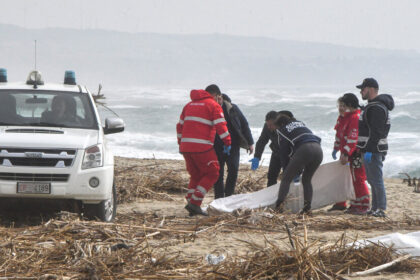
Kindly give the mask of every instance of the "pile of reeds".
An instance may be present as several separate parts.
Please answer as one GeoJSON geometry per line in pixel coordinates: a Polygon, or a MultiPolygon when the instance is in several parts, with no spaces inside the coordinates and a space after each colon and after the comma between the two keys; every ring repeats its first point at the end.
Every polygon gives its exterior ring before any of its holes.
{"type": "Polygon", "coordinates": [[[408,215],[405,212],[403,215],[403,219],[404,223],[408,224],[410,226],[420,226],[420,217],[412,217],[408,215]]]}
{"type": "Polygon", "coordinates": [[[149,160],[153,162],[147,164],[126,166],[124,165],[117,165],[115,172],[115,182],[117,186],[117,192],[118,202],[120,203],[133,201],[137,198],[141,198],[163,200],[173,200],[170,194],[186,193],[188,183],[188,179],[183,172],[171,169],[157,161],[149,160]]]}
{"type": "MultiPolygon", "coordinates": [[[[152,159],[146,160],[142,160],[146,163],[141,164],[122,158],[117,158],[117,164],[115,170],[115,177],[118,193],[118,200],[120,203],[133,201],[137,198],[141,198],[161,200],[172,200],[171,194],[184,194],[187,190],[189,180],[189,176],[182,161],[160,161],[152,159]]],[[[247,167],[241,167],[239,171],[238,179],[234,193],[244,193],[257,191],[265,187],[266,183],[266,174],[264,170],[252,171],[247,167]]]]}
{"type": "MultiPolygon", "coordinates": [[[[127,279],[134,278],[151,279],[174,278],[203,279],[274,279],[292,277],[296,279],[339,279],[355,272],[366,270],[399,258],[392,248],[388,248],[380,244],[376,244],[363,248],[347,246],[348,242],[344,235],[334,244],[326,244],[308,237],[306,223],[301,231],[288,229],[285,225],[294,221],[283,223],[282,228],[285,238],[278,242],[267,240],[264,246],[244,241],[249,250],[248,254],[241,256],[230,256],[217,265],[211,265],[204,258],[190,257],[180,252],[166,250],[166,246],[187,242],[194,246],[194,240],[201,237],[203,233],[216,232],[226,227],[232,230],[253,230],[240,225],[253,225],[248,214],[238,215],[227,215],[197,219],[171,217],[166,219],[152,215],[122,216],[115,224],[80,220],[74,215],[65,213],[37,226],[18,228],[0,228],[0,276],[5,277],[16,277],[20,279],[87,279],[127,279]]],[[[386,271],[395,271],[411,272],[420,265],[416,260],[402,259],[386,271]]]]}
{"type": "Polygon", "coordinates": [[[176,172],[168,172],[164,174],[145,174],[141,175],[135,174],[127,174],[123,176],[116,176],[116,184],[118,185],[117,192],[118,202],[123,203],[133,201],[139,198],[162,200],[173,200],[170,194],[180,193],[182,194],[187,192],[185,180],[181,178],[176,172]]]}
{"type": "Polygon", "coordinates": [[[253,249],[251,253],[244,257],[223,263],[216,268],[213,273],[218,276],[225,279],[284,279],[288,278],[295,279],[344,279],[348,275],[367,275],[371,273],[376,273],[380,271],[404,272],[408,272],[412,273],[416,268],[420,267],[419,261],[413,260],[406,256],[401,257],[391,248],[386,247],[381,244],[372,244],[367,247],[359,248],[355,246],[349,246],[344,234],[334,245],[320,247],[318,241],[308,242],[308,238],[305,230],[304,238],[300,238],[289,234],[289,238],[291,250],[282,250],[275,244],[267,240],[268,247],[266,246],[262,247],[255,244],[248,244],[249,247],[253,249]],[[394,259],[396,264],[383,268],[377,266],[392,262],[394,259]]]}
{"type": "Polygon", "coordinates": [[[224,227],[236,228],[253,229],[269,232],[284,232],[284,227],[287,223],[292,231],[302,231],[305,225],[312,230],[319,232],[334,232],[350,230],[361,231],[371,230],[382,231],[395,231],[403,229],[406,230],[410,229],[414,230],[418,230],[420,225],[420,219],[415,217],[410,217],[404,214],[400,219],[396,220],[377,218],[371,216],[353,215],[332,215],[326,214],[321,211],[317,212],[303,220],[300,215],[286,213],[280,214],[268,208],[269,209],[255,209],[257,210],[241,209],[237,210],[230,214],[223,213],[218,215],[219,222],[224,221],[224,227]],[[231,222],[226,223],[227,219],[231,222]]]}
{"type": "Polygon", "coordinates": [[[263,172],[258,172],[252,171],[248,168],[240,168],[237,183],[235,187],[235,192],[238,193],[243,193],[254,192],[262,189],[266,187],[266,179],[267,175],[263,172]]]}
{"type": "MultiPolygon", "coordinates": [[[[188,236],[195,232],[180,229],[137,224],[128,222],[114,224],[79,220],[75,215],[69,214],[64,216],[58,217],[38,226],[18,228],[0,228],[0,275],[4,277],[18,277],[15,279],[24,279],[24,277],[34,277],[29,279],[36,279],[44,275],[49,275],[72,277],[72,279],[112,279],[116,277],[123,278],[127,276],[142,275],[142,271],[163,271],[184,265],[183,261],[173,256],[154,252],[155,248],[160,248],[159,244],[152,245],[148,244],[153,238],[173,240],[181,242],[188,236]]],[[[144,217],[148,220],[151,217],[144,217]]]]}

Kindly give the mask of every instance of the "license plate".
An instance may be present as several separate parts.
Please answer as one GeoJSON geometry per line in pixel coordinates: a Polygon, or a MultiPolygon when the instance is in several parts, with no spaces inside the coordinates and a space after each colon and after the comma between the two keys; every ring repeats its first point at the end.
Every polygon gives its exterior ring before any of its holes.
{"type": "Polygon", "coordinates": [[[51,184],[49,183],[44,183],[24,182],[18,182],[17,185],[17,193],[32,194],[50,194],[51,192],[51,184]]]}

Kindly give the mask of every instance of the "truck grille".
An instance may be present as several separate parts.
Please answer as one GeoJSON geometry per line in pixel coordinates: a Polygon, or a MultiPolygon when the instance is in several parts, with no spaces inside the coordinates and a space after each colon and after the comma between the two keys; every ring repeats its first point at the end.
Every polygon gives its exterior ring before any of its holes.
{"type": "Polygon", "coordinates": [[[42,167],[55,167],[60,168],[72,166],[73,162],[76,157],[76,150],[62,149],[35,149],[7,148],[0,148],[0,165],[5,166],[19,166],[42,167]]]}
{"type": "Polygon", "coordinates": [[[67,182],[69,177],[69,174],[44,174],[22,173],[10,173],[0,172],[0,180],[13,181],[37,182],[67,182]]]}

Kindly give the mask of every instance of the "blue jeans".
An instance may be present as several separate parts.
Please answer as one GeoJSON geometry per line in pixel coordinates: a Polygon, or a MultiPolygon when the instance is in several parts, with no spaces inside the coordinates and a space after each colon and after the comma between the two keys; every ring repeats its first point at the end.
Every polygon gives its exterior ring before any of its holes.
{"type": "MultiPolygon", "coordinates": [[[[375,210],[379,209],[386,210],[386,193],[383,178],[383,174],[382,170],[384,157],[382,153],[372,153],[371,163],[363,162],[366,172],[367,180],[371,187],[372,199],[372,205],[371,210],[375,210]]],[[[363,156],[364,158],[364,153],[363,156]]]]}

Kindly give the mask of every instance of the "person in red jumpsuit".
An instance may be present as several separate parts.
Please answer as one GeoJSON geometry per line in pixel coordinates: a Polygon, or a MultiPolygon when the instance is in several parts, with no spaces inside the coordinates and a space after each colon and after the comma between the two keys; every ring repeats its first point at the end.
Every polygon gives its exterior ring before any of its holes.
{"type": "Polygon", "coordinates": [[[213,146],[216,132],[224,144],[224,153],[229,155],[231,146],[231,138],[227,127],[222,108],[216,101],[217,97],[221,95],[221,92],[217,85],[210,85],[204,90],[192,90],[190,94],[191,101],[185,105],[180,116],[180,119],[176,126],[178,143],[180,150],[184,157],[186,164],[186,168],[190,176],[187,195],[186,196],[187,204],[185,207],[191,216],[196,215],[207,215],[200,207],[205,196],[218,179],[219,175],[219,163],[213,146]]]}
{"type": "MultiPolygon", "coordinates": [[[[350,206],[345,213],[362,215],[367,213],[369,206],[369,191],[366,182],[366,176],[364,168],[362,165],[361,154],[359,150],[356,146],[358,137],[358,126],[360,111],[357,96],[351,93],[346,93],[339,99],[339,103],[345,111],[339,117],[335,128],[337,132],[336,135],[336,140],[334,145],[333,158],[336,159],[336,153],[340,150],[340,161],[343,165],[349,163],[352,176],[356,199],[351,201],[350,206]]],[[[346,202],[341,202],[335,204],[330,210],[342,210],[346,209],[346,202]]]]}

